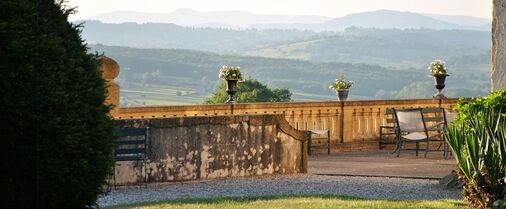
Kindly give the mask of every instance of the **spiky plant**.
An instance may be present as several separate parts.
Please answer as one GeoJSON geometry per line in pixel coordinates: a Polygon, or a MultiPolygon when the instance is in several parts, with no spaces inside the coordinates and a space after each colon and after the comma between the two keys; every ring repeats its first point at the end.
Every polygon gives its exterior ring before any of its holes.
{"type": "Polygon", "coordinates": [[[495,201],[504,200],[505,196],[506,180],[506,124],[504,121],[504,115],[502,115],[502,109],[486,109],[481,111],[473,110],[466,119],[454,124],[449,128],[448,135],[448,143],[454,154],[459,170],[460,179],[464,182],[464,189],[463,194],[465,199],[471,203],[473,208],[490,208],[495,201]]]}

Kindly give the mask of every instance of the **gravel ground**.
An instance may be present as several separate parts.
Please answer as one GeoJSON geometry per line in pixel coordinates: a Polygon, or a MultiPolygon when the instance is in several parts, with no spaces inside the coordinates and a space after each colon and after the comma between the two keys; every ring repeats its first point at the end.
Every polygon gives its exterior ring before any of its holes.
{"type": "Polygon", "coordinates": [[[98,205],[103,207],[112,205],[151,201],[167,200],[181,198],[237,197],[246,197],[280,195],[298,195],[321,194],[330,194],[334,195],[341,194],[357,197],[377,199],[462,199],[460,195],[460,190],[452,189],[444,189],[439,186],[436,180],[413,179],[370,177],[332,176],[327,176],[302,174],[300,175],[281,175],[246,178],[236,178],[200,181],[194,181],[175,183],[153,184],[147,186],[118,187],[114,189],[108,194],[99,198],[98,205]]]}

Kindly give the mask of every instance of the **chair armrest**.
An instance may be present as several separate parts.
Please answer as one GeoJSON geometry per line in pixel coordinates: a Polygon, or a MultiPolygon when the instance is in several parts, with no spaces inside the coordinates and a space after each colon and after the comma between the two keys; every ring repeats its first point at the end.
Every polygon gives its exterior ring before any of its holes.
{"type": "Polygon", "coordinates": [[[445,123],[446,122],[442,121],[440,122],[439,122],[431,126],[427,127],[427,131],[441,131],[445,130],[445,126],[444,128],[445,123]],[[443,127],[438,127],[441,126],[443,127]]]}

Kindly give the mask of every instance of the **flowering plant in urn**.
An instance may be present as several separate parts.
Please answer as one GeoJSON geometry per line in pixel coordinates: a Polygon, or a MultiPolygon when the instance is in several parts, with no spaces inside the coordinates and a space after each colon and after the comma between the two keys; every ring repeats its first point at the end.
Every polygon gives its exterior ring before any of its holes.
{"type": "Polygon", "coordinates": [[[335,91],[342,90],[349,90],[353,85],[353,81],[346,81],[343,75],[340,79],[336,79],[329,87],[331,89],[335,91]]]}
{"type": "Polygon", "coordinates": [[[437,90],[437,92],[434,96],[434,98],[446,98],[446,97],[442,92],[445,86],[445,81],[447,76],[449,76],[447,69],[445,65],[445,62],[440,60],[435,60],[429,65],[428,69],[433,77],[435,78],[435,86],[437,90]]]}
{"type": "Polygon", "coordinates": [[[343,75],[340,79],[336,79],[329,87],[331,89],[335,91],[336,91],[337,94],[340,101],[345,101],[347,100],[349,91],[353,85],[353,81],[346,81],[343,75]]]}
{"type": "Polygon", "coordinates": [[[226,66],[224,66],[220,69],[219,78],[226,80],[242,80],[242,75],[240,71],[240,67],[226,66]]]}
{"type": "Polygon", "coordinates": [[[447,76],[448,74],[447,69],[445,65],[445,62],[441,60],[436,60],[432,62],[428,68],[432,76],[438,76],[443,75],[447,76]]]}
{"type": "Polygon", "coordinates": [[[226,89],[228,96],[229,94],[229,99],[225,102],[228,103],[236,103],[235,96],[235,95],[237,91],[237,83],[242,80],[242,75],[240,71],[240,67],[226,66],[224,66],[220,69],[219,78],[226,80],[227,90],[226,89]]]}

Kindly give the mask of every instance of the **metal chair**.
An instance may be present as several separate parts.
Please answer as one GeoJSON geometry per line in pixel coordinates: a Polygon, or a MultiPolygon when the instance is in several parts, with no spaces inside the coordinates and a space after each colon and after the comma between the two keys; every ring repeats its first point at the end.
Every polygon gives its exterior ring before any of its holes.
{"type": "Polygon", "coordinates": [[[393,108],[386,108],[385,113],[387,117],[386,122],[389,125],[380,125],[379,128],[379,142],[380,148],[384,146],[382,145],[389,144],[396,144],[396,138],[394,137],[390,137],[390,136],[394,136],[396,135],[395,128],[395,119],[393,115],[393,108]]]}
{"type": "MultiPolygon", "coordinates": [[[[120,128],[119,130],[122,135],[123,136],[116,141],[116,149],[115,147],[113,158],[116,162],[121,161],[143,161],[143,170],[141,175],[145,175],[142,177],[144,183],[147,183],[146,167],[147,161],[147,146],[148,132],[148,128],[120,128]]],[[[115,171],[114,173],[114,184],[115,182],[115,171]]]]}
{"type": "Polygon", "coordinates": [[[418,157],[419,145],[420,142],[425,142],[426,144],[425,153],[424,157],[426,157],[429,150],[429,143],[430,137],[426,125],[423,113],[421,108],[416,108],[412,109],[393,109],[396,122],[397,144],[396,151],[397,149],[397,157],[400,157],[400,152],[403,148],[404,143],[416,143],[415,152],[418,157]]]}
{"type": "MultiPolygon", "coordinates": [[[[450,112],[447,110],[443,108],[439,108],[438,107],[439,111],[438,115],[440,115],[441,120],[431,120],[436,122],[436,123],[427,128],[430,134],[431,133],[435,132],[438,134],[431,136],[431,138],[435,138],[435,136],[438,136],[438,141],[441,143],[437,150],[439,150],[442,144],[443,146],[443,151],[444,151],[443,155],[446,160],[447,156],[448,152],[449,154],[449,150],[448,145],[445,138],[446,136],[445,134],[449,127],[451,122],[457,114],[454,112],[450,112]]],[[[427,121],[427,118],[424,119],[427,121]]]]}

